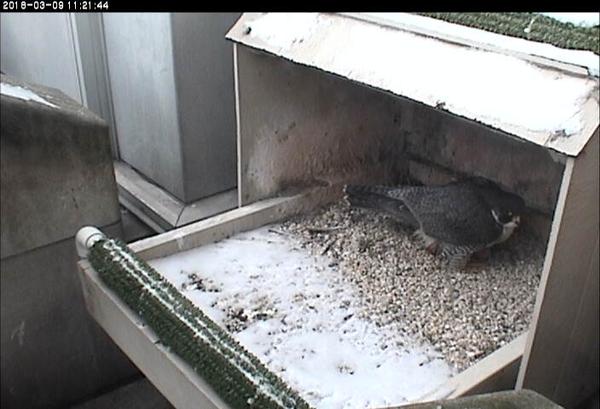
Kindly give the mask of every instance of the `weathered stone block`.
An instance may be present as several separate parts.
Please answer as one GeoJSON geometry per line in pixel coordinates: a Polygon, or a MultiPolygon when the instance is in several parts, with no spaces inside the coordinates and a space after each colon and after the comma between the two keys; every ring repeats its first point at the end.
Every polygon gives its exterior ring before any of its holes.
{"type": "Polygon", "coordinates": [[[29,101],[1,94],[0,144],[2,201],[0,214],[1,232],[1,257],[4,258],[73,236],[80,227],[91,222],[99,226],[114,224],[120,220],[117,194],[113,171],[107,127],[104,121],[59,91],[47,88],[27,85],[2,75],[2,82],[30,89],[59,108],[54,108],[37,102],[29,101]]]}
{"type": "Polygon", "coordinates": [[[60,408],[92,396],[137,374],[137,370],[87,313],[77,272],[74,236],[79,228],[85,225],[95,225],[116,236],[121,236],[121,222],[107,128],[104,122],[89,111],[57,90],[25,84],[2,75],[0,138],[0,166],[2,199],[0,208],[1,240],[0,277],[1,299],[1,353],[0,362],[2,381],[1,407],[10,408],[60,408]],[[51,105],[27,99],[27,95],[35,99],[41,97],[51,105]]]}

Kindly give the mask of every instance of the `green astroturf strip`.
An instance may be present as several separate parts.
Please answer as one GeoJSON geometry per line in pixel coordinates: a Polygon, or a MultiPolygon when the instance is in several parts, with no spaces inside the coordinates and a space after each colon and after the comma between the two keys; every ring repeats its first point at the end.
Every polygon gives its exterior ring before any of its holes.
{"type": "Polygon", "coordinates": [[[276,375],[265,367],[260,361],[194,305],[150,266],[129,250],[125,244],[116,240],[108,239],[98,241],[90,250],[88,260],[106,285],[110,288],[156,332],[161,343],[185,360],[232,408],[240,409],[245,408],[277,409],[288,408],[309,409],[310,407],[296,392],[292,390],[276,375]]]}
{"type": "Polygon", "coordinates": [[[429,17],[505,35],[551,44],[561,48],[591,51],[600,55],[600,26],[580,27],[570,23],[559,21],[553,18],[536,13],[435,13],[417,13],[429,17]],[[529,34],[524,30],[530,26],[529,34]]]}

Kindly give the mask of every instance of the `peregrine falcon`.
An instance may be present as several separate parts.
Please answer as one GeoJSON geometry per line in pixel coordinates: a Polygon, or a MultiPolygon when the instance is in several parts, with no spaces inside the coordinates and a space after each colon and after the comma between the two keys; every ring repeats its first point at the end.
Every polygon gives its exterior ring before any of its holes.
{"type": "Polygon", "coordinates": [[[440,252],[450,260],[450,268],[459,270],[464,268],[473,254],[507,240],[520,223],[520,216],[525,208],[523,199],[517,195],[503,191],[494,183],[482,178],[472,178],[442,186],[402,186],[396,187],[347,185],[344,189],[348,202],[353,206],[382,210],[390,214],[402,224],[415,229],[415,236],[422,241],[428,251],[435,253],[440,252]]]}

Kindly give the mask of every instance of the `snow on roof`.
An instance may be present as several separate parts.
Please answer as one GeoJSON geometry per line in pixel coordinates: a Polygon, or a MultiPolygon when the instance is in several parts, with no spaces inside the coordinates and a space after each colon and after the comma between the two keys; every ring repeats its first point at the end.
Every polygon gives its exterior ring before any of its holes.
{"type": "MultiPolygon", "coordinates": [[[[510,37],[520,38],[534,42],[550,44],[563,49],[588,50],[598,55],[600,46],[598,39],[600,27],[589,26],[591,19],[586,22],[587,26],[564,21],[564,17],[559,20],[553,16],[549,16],[545,13],[523,12],[476,12],[472,13],[456,12],[419,12],[418,15],[448,22],[459,26],[466,26],[510,37]]],[[[592,62],[597,65],[596,61],[592,62]]]]}
{"type": "Polygon", "coordinates": [[[540,14],[542,14],[556,19],[562,22],[570,23],[581,26],[586,27],[590,27],[600,25],[600,13],[594,12],[575,12],[549,13],[544,12],[540,14]]]}
{"type": "Polygon", "coordinates": [[[552,60],[586,68],[591,75],[599,76],[600,62],[597,55],[590,51],[566,49],[549,44],[513,37],[459,24],[449,22],[434,18],[407,13],[356,13],[351,16],[366,19],[371,19],[378,22],[391,24],[397,27],[410,29],[422,33],[421,29],[429,30],[444,38],[468,44],[474,40],[481,46],[493,47],[497,50],[504,50],[525,55],[531,55],[538,56],[552,60]]]}
{"type": "Polygon", "coordinates": [[[598,78],[588,75],[589,64],[582,51],[560,49],[553,46],[504,36],[429,18],[401,13],[385,13],[384,17],[375,13],[363,13],[359,16],[318,13],[245,13],[227,35],[227,38],[250,47],[268,52],[297,63],[342,76],[351,80],[432,106],[441,106],[448,112],[477,121],[539,145],[573,156],[579,153],[598,126],[598,78]],[[441,22],[447,32],[439,32],[441,26],[430,21],[441,22]],[[540,54],[540,46],[548,46],[547,50],[540,54]]]}

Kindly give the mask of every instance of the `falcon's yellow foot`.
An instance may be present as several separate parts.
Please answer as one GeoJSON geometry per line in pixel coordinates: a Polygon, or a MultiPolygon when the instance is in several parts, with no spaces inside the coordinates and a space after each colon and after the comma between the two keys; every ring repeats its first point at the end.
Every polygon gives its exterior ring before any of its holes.
{"type": "Polygon", "coordinates": [[[478,272],[484,269],[490,265],[485,261],[471,260],[467,265],[464,270],[467,272],[478,272]]]}
{"type": "Polygon", "coordinates": [[[425,250],[429,253],[433,255],[437,255],[439,252],[439,244],[436,240],[425,247],[425,250]]]}
{"type": "Polygon", "coordinates": [[[477,262],[482,263],[488,262],[491,256],[491,251],[488,247],[484,249],[480,250],[472,254],[471,259],[473,262],[477,262]]]}

